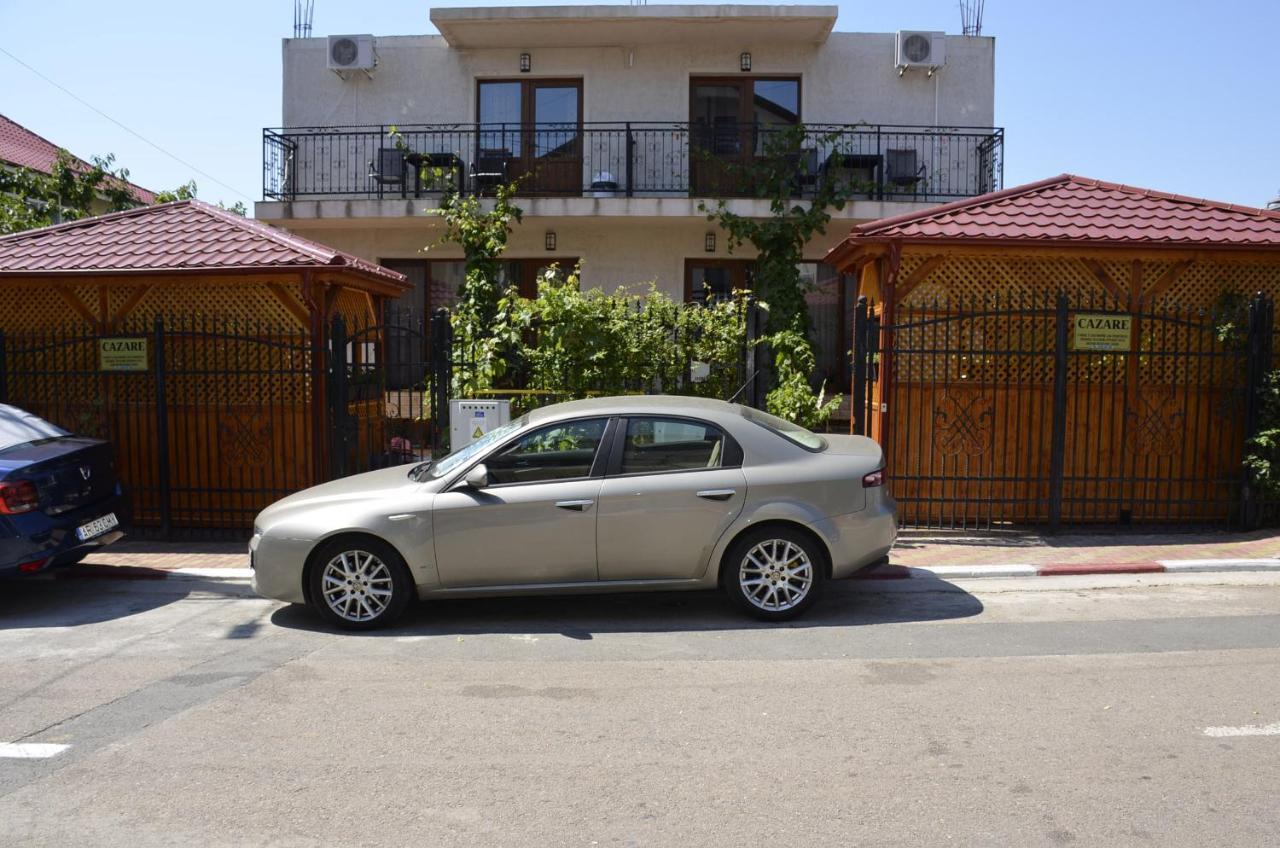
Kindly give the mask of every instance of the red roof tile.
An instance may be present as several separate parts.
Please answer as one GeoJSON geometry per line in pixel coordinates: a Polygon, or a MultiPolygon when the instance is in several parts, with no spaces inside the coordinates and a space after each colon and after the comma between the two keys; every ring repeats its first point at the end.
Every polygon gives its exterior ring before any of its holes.
{"type": "Polygon", "coordinates": [[[191,272],[235,269],[254,270],[324,266],[345,268],[380,280],[403,284],[406,276],[357,257],[196,200],[185,200],[105,215],[0,237],[0,275],[58,273],[121,273],[171,271],[191,272]]]}
{"type": "MultiPolygon", "coordinates": [[[[43,173],[51,173],[58,156],[59,147],[46,139],[0,114],[0,161],[18,167],[23,167],[43,173]]],[[[132,183],[127,183],[141,203],[151,204],[155,202],[155,194],[149,190],[132,183]]],[[[86,161],[73,157],[87,169],[91,167],[86,161]]]]}
{"type": "Polygon", "coordinates": [[[845,242],[833,249],[828,259],[835,260],[847,255],[860,244],[889,241],[928,242],[1083,244],[1111,246],[1280,249],[1280,212],[1198,199],[1064,174],[1049,179],[916,212],[855,226],[845,242]]]}

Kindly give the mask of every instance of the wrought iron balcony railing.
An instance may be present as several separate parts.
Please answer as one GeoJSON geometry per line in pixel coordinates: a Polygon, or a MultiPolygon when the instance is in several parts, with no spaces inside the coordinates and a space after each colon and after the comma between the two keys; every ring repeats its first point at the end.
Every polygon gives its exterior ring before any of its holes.
{"type": "MultiPolygon", "coordinates": [[[[641,197],[749,197],[757,193],[750,174],[765,161],[771,135],[795,131],[776,124],[627,123],[567,124],[468,124],[264,129],[263,197],[270,200],[345,198],[402,198],[438,195],[451,185],[466,193],[484,194],[496,185],[520,178],[519,193],[534,196],[641,197]]],[[[854,198],[909,199],[934,202],[973,196],[1003,187],[1003,128],[805,124],[783,165],[795,169],[794,197],[812,196],[826,180],[841,181],[854,198]]]]}

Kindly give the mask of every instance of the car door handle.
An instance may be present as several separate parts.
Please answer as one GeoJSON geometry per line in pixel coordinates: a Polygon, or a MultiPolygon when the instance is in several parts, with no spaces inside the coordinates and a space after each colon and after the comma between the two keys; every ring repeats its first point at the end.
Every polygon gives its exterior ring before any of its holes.
{"type": "Polygon", "coordinates": [[[736,494],[736,490],[732,489],[711,489],[696,492],[697,497],[712,500],[727,500],[736,494]]]}
{"type": "Polygon", "coordinates": [[[590,499],[580,499],[578,500],[567,500],[555,502],[555,506],[559,508],[578,511],[584,511],[595,502],[590,499]]]}

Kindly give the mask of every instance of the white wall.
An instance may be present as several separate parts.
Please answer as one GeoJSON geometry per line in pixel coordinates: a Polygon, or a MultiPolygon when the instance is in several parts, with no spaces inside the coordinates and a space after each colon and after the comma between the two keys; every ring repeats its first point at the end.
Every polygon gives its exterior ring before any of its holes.
{"type": "MultiPolygon", "coordinates": [[[[805,122],[985,126],[994,125],[994,39],[948,36],[946,66],[931,78],[917,69],[899,77],[894,64],[894,34],[832,33],[823,45],[744,45],[753,55],[752,75],[795,74],[802,75],[802,118],[805,122]]],[[[377,38],[379,65],[371,80],[358,73],[344,81],[326,68],[326,39],[285,39],[283,49],[283,123],[284,127],[467,122],[475,121],[476,77],[518,77],[518,50],[453,50],[441,36],[394,36],[377,38]]],[[[582,77],[585,121],[688,121],[690,75],[738,73],[739,49],[673,44],[615,48],[550,48],[532,51],[533,77],[582,77]]]]}

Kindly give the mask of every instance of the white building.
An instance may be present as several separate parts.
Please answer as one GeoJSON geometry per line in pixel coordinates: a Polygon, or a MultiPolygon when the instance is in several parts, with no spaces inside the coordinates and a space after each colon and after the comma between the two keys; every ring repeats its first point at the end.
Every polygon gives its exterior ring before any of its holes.
{"type": "MultiPolygon", "coordinates": [[[[769,128],[801,123],[806,141],[795,165],[798,202],[822,179],[856,182],[860,193],[807,249],[807,271],[820,287],[812,296],[816,335],[826,372],[842,381],[851,288],[818,262],[855,224],[1000,188],[1004,134],[994,124],[994,42],[986,37],[835,32],[836,6],[681,5],[434,9],[429,16],[440,35],[286,39],[283,48],[283,127],[264,132],[264,200],[256,205],[256,217],[404,272],[418,285],[403,303],[419,315],[449,303],[461,278],[460,252],[452,246],[421,250],[439,239],[439,220],[426,213],[439,201],[439,187],[416,179],[418,163],[457,169],[460,188],[481,193],[498,180],[522,176],[524,221],[513,234],[508,252],[511,278],[530,294],[537,270],[552,260],[581,261],[584,285],[608,288],[653,282],[677,298],[750,283],[751,250],[726,251],[725,239],[698,209],[699,201],[751,192],[738,181],[761,153],[769,128]],[[394,125],[403,136],[399,149],[389,131],[394,125]]],[[[764,217],[768,201],[744,197],[730,200],[734,212],[764,217]]]]}

